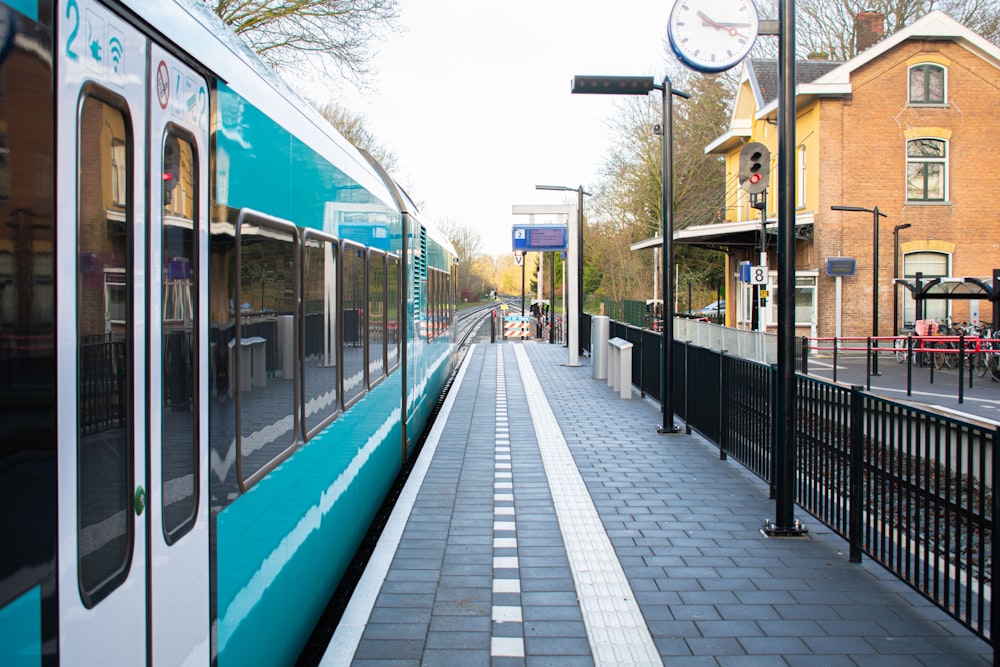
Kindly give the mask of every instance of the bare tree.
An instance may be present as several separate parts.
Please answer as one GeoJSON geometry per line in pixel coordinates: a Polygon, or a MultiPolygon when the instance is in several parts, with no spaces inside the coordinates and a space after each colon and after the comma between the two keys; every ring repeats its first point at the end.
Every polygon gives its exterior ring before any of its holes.
{"type": "MultiPolygon", "coordinates": [[[[588,221],[593,232],[587,230],[588,245],[584,270],[585,290],[614,299],[650,297],[652,290],[652,257],[634,254],[629,248],[631,243],[660,234],[662,230],[662,137],[653,130],[662,119],[662,95],[625,100],[610,123],[617,140],[605,162],[597,193],[588,209],[588,221]]],[[[691,93],[691,99],[683,102],[676,98],[673,107],[674,229],[718,220],[720,208],[724,205],[725,168],[718,156],[705,156],[704,147],[724,132],[728,122],[728,90],[721,78],[695,75],[682,71],[673,76],[673,86],[691,93]]],[[[718,253],[684,247],[676,247],[676,260],[682,274],[691,274],[694,283],[714,286],[717,276],[722,276],[723,262],[718,253]]]]}
{"type": "Polygon", "coordinates": [[[368,152],[390,175],[398,168],[398,160],[395,154],[379,142],[366,125],[365,119],[362,115],[354,113],[335,103],[327,103],[317,108],[321,115],[329,121],[337,131],[355,146],[368,152]]]}
{"type": "MultiPolygon", "coordinates": [[[[329,75],[331,65],[343,76],[357,82],[364,80],[369,73],[368,65],[371,55],[371,43],[379,30],[395,29],[398,16],[397,0],[214,0],[215,13],[258,54],[275,68],[303,73],[318,69],[329,75]]],[[[213,0],[204,1],[212,7],[213,0]]]]}
{"type": "Polygon", "coordinates": [[[452,243],[456,250],[460,264],[468,264],[481,255],[482,240],[478,233],[470,227],[450,218],[438,222],[438,226],[452,243]]]}
{"type": "MultiPolygon", "coordinates": [[[[879,12],[885,16],[885,35],[890,35],[904,28],[933,10],[940,10],[995,44],[1000,44],[1000,3],[995,0],[836,0],[797,0],[796,7],[797,50],[801,53],[824,52],[833,60],[846,61],[856,55],[856,17],[863,11],[879,12]]],[[[759,40],[754,52],[758,56],[773,56],[775,51],[774,40],[759,40]]],[[[768,0],[759,3],[761,16],[777,17],[776,0],[768,0]]]]}

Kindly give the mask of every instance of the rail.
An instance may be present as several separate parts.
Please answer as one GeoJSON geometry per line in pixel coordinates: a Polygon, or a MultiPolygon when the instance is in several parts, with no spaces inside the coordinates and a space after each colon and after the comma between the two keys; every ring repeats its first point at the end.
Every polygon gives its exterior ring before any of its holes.
{"type": "Polygon", "coordinates": [[[839,362],[843,353],[864,353],[866,359],[865,386],[870,391],[872,377],[878,375],[878,366],[886,356],[898,363],[912,362],[907,365],[906,396],[912,396],[913,372],[926,369],[930,384],[934,383],[935,371],[956,370],[959,376],[957,393],[959,404],[964,402],[966,386],[971,389],[974,385],[974,377],[983,378],[988,374],[996,381],[1000,381],[1000,339],[969,335],[909,335],[904,336],[854,337],[817,337],[801,339],[801,368],[808,372],[810,358],[828,357],[832,359],[832,382],[838,382],[839,362]]]}

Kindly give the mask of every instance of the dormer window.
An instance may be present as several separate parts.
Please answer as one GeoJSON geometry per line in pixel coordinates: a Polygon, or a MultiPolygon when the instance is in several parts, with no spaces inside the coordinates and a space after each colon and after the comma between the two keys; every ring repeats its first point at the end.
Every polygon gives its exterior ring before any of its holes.
{"type": "Polygon", "coordinates": [[[911,67],[909,71],[909,104],[945,104],[945,68],[940,65],[931,63],[923,63],[911,67]]]}

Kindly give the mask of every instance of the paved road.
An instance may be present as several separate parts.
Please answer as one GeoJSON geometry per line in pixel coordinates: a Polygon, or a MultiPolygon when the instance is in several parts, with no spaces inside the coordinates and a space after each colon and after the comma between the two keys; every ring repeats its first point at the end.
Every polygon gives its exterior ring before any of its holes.
{"type": "MultiPolygon", "coordinates": [[[[957,369],[941,370],[915,367],[896,362],[892,355],[886,354],[879,358],[880,375],[871,377],[871,392],[896,400],[904,400],[949,411],[959,412],[1000,422],[1000,384],[991,380],[989,374],[982,378],[974,377],[970,388],[968,372],[964,374],[961,403],[959,395],[959,373],[957,369]],[[911,393],[907,396],[907,370],[911,372],[911,393]]],[[[837,360],[836,381],[843,384],[866,385],[866,360],[864,352],[839,353],[837,360]]],[[[827,354],[810,358],[808,364],[809,374],[826,379],[833,379],[833,356],[827,354]]]]}

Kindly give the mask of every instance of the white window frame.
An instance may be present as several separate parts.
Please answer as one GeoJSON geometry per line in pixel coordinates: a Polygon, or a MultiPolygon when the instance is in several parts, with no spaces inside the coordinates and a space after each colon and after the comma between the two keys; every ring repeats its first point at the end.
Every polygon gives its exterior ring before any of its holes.
{"type": "MultiPolygon", "coordinates": [[[[796,320],[795,327],[815,327],[817,320],[817,298],[818,270],[800,270],[795,273],[796,282],[795,291],[808,290],[812,291],[811,316],[807,321],[796,320]],[[800,285],[799,280],[805,278],[811,279],[812,285],[800,285]]],[[[767,326],[778,326],[777,318],[778,314],[777,303],[778,292],[777,281],[777,271],[769,271],[768,300],[765,310],[767,326]]]]}
{"type": "Polygon", "coordinates": [[[948,140],[938,137],[916,137],[907,140],[905,145],[906,167],[905,179],[906,187],[906,203],[933,203],[937,204],[949,201],[949,188],[950,184],[949,161],[950,148],[948,140]],[[910,166],[916,164],[937,164],[942,165],[942,176],[943,182],[941,199],[927,197],[926,186],[924,190],[924,198],[910,198],[909,176],[910,166]],[[940,142],[944,148],[944,155],[940,157],[932,156],[909,156],[909,144],[921,141],[933,141],[940,142]]]}
{"type": "MultiPolygon", "coordinates": [[[[922,279],[924,283],[938,277],[951,277],[953,254],[937,250],[931,250],[921,249],[903,253],[901,267],[903,277],[907,280],[915,280],[915,273],[907,270],[908,258],[912,261],[916,255],[938,255],[944,258],[946,274],[942,276],[927,274],[923,275],[922,279]]],[[[915,312],[916,302],[910,290],[901,287],[902,301],[900,313],[901,319],[901,325],[911,324],[916,320],[915,312]]],[[[927,319],[941,320],[949,318],[951,314],[951,300],[944,299],[938,300],[925,300],[928,309],[927,319]]]]}

